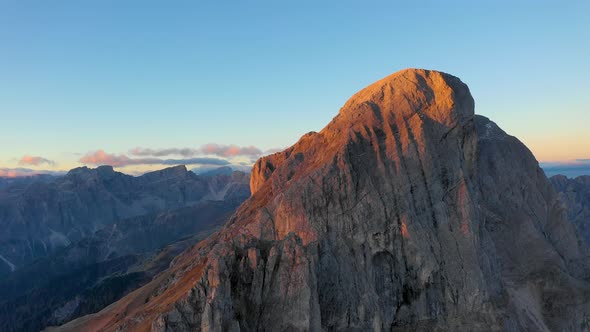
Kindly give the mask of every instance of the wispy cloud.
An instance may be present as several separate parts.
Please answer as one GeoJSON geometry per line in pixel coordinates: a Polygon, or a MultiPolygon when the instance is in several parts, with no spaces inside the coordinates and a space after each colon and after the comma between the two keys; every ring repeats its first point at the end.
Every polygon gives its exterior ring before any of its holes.
{"type": "Polygon", "coordinates": [[[159,157],[175,155],[186,157],[190,157],[204,155],[216,156],[220,157],[229,158],[244,156],[249,157],[258,157],[263,154],[262,150],[254,146],[223,145],[211,143],[202,146],[198,148],[175,148],[155,149],[138,147],[129,151],[129,154],[139,157],[145,157],[150,156],[155,157],[159,157]]]}
{"type": "Polygon", "coordinates": [[[188,148],[174,148],[158,149],[144,148],[138,147],[129,151],[130,154],[134,156],[153,156],[158,157],[174,155],[178,155],[186,157],[191,157],[199,154],[196,149],[188,148]]]}
{"type": "Polygon", "coordinates": [[[181,164],[188,165],[195,165],[199,164],[206,165],[229,165],[230,163],[229,161],[215,158],[197,157],[198,158],[175,159],[168,159],[160,160],[163,165],[177,165],[181,164]]]}
{"type": "Polygon", "coordinates": [[[268,155],[283,151],[284,150],[286,149],[282,148],[270,148],[272,149],[265,150],[263,154],[266,155],[268,155]]]}
{"type": "Polygon", "coordinates": [[[35,170],[27,168],[0,168],[0,177],[6,177],[10,178],[21,177],[31,176],[43,174],[54,175],[62,175],[66,172],[62,171],[39,170],[35,170]]]}
{"type": "Polygon", "coordinates": [[[83,164],[96,166],[101,165],[110,165],[116,167],[123,167],[133,165],[179,165],[177,164],[204,166],[214,166],[237,165],[241,167],[248,167],[260,156],[278,151],[280,149],[275,149],[264,151],[254,146],[223,145],[211,143],[195,148],[168,148],[158,149],[139,147],[129,150],[128,154],[118,154],[108,153],[103,150],[99,150],[90,152],[80,158],[79,162],[83,164]],[[165,157],[182,157],[180,158],[163,158],[165,157]],[[244,162],[245,158],[249,162],[244,162]]]}
{"type": "Polygon", "coordinates": [[[35,156],[25,155],[19,161],[19,165],[39,166],[39,165],[43,164],[54,165],[55,163],[51,160],[39,156],[35,156]]]}
{"type": "Polygon", "coordinates": [[[240,147],[235,145],[226,145],[212,144],[208,144],[201,147],[201,151],[205,154],[226,157],[248,156],[250,157],[255,156],[259,156],[263,153],[261,150],[253,146],[240,147]]]}
{"type": "Polygon", "coordinates": [[[148,158],[132,158],[122,154],[113,154],[107,153],[103,150],[96,150],[98,151],[91,152],[79,159],[79,162],[83,164],[96,166],[101,165],[110,165],[116,167],[123,167],[133,165],[178,165],[182,164],[187,165],[217,165],[221,166],[230,164],[229,161],[216,158],[195,158],[173,159],[165,159],[152,157],[148,158]]]}
{"type": "Polygon", "coordinates": [[[91,152],[79,159],[80,163],[91,165],[109,165],[113,166],[118,167],[124,166],[130,164],[130,158],[124,155],[119,155],[106,153],[104,150],[96,150],[98,151],[91,152]]]}

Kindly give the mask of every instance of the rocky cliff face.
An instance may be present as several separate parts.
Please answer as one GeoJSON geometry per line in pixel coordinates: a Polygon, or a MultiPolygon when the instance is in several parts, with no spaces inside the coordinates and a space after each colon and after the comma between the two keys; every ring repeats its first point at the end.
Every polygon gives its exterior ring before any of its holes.
{"type": "Polygon", "coordinates": [[[485,118],[474,115],[474,102],[466,85],[452,75],[426,70],[404,70],[377,82],[354,95],[321,132],[305,134],[293,147],[259,160],[252,171],[251,185],[252,197],[242,205],[223,229],[178,257],[171,267],[150,283],[97,314],[68,323],[60,330],[209,331],[318,331],[323,330],[456,331],[588,331],[590,287],[587,281],[589,271],[586,247],[578,239],[547,179],[526,147],[485,118]]]}
{"type": "Polygon", "coordinates": [[[587,175],[574,178],[568,178],[562,175],[557,175],[550,178],[550,181],[558,192],[560,199],[567,211],[568,220],[572,222],[586,243],[590,245],[590,176],[587,175]]]}

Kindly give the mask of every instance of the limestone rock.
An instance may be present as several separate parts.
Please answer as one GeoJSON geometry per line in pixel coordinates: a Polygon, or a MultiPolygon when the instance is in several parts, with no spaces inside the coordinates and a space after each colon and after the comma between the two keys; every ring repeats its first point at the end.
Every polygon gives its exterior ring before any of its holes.
{"type": "Polygon", "coordinates": [[[152,282],[95,315],[71,322],[58,330],[153,331],[316,331],[327,330],[378,331],[588,331],[590,288],[587,250],[567,221],[555,193],[531,153],[516,139],[506,134],[488,119],[474,115],[474,101],[466,85],[454,76],[434,71],[411,69],[396,73],[356,93],[322,131],[305,135],[293,147],[259,160],[251,172],[251,198],[244,203],[224,228],[178,257],[170,268],[152,282]]]}

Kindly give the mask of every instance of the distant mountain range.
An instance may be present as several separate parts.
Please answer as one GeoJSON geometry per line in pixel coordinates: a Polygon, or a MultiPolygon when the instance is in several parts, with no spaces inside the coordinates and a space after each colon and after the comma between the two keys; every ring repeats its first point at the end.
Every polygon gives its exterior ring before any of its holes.
{"type": "Polygon", "coordinates": [[[173,167],[135,177],[114,171],[111,166],[102,166],[95,169],[90,169],[85,167],[73,169],[64,176],[56,178],[52,181],[33,181],[28,185],[6,188],[0,195],[0,226],[4,229],[0,236],[0,254],[6,264],[17,267],[68,245],[92,234],[101,228],[115,221],[191,205],[206,200],[219,200],[226,196],[231,199],[233,195],[245,195],[234,188],[229,176],[224,177],[225,182],[209,177],[200,177],[189,171],[183,166],[173,167]]]}
{"type": "Polygon", "coordinates": [[[560,163],[541,163],[541,166],[549,178],[556,175],[562,175],[571,178],[575,178],[580,176],[589,175],[590,177],[590,160],[584,160],[584,162],[580,162],[576,164],[560,163]]]}
{"type": "Polygon", "coordinates": [[[60,324],[79,316],[97,311],[143,284],[165,268],[176,255],[218,229],[244,200],[249,197],[249,175],[242,172],[221,172],[204,176],[195,175],[183,166],[169,168],[135,177],[116,172],[110,167],[103,166],[95,169],[83,168],[74,169],[61,177],[39,176],[14,180],[0,189],[0,225],[3,230],[0,236],[0,331],[36,331],[48,325],[60,324]]]}
{"type": "Polygon", "coordinates": [[[32,175],[34,176],[14,177],[0,177],[0,195],[10,194],[10,192],[15,193],[20,192],[33,182],[51,182],[55,180],[58,176],[50,175],[32,175]],[[9,193],[6,190],[7,188],[11,188],[9,193]]]}

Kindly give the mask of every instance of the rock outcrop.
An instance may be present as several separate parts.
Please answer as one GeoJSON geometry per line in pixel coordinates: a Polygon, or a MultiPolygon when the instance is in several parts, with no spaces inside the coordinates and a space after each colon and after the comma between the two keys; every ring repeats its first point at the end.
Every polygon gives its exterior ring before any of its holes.
{"type": "Polygon", "coordinates": [[[291,148],[258,160],[251,173],[252,197],[242,205],[223,229],[176,258],[171,267],[145,286],[102,311],[62,326],[58,330],[151,331],[320,331],[324,330],[383,331],[587,331],[590,317],[587,250],[565,218],[565,214],[551,185],[526,147],[485,118],[474,115],[474,102],[467,86],[454,76],[434,71],[412,69],[398,72],[358,92],[346,103],[335,118],[320,132],[306,134],[291,148]]]}
{"type": "Polygon", "coordinates": [[[590,245],[590,176],[586,175],[571,178],[561,175],[555,175],[549,179],[558,192],[560,199],[567,211],[568,220],[572,222],[577,229],[582,238],[590,245]]]}

